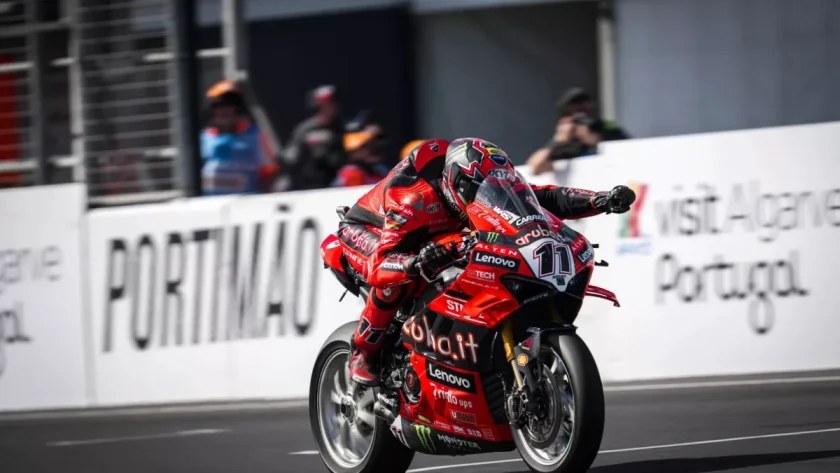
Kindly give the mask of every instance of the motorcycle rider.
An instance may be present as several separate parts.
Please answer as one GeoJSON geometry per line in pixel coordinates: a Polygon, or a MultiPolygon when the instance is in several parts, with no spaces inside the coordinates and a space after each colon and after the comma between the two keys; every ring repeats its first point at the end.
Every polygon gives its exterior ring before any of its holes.
{"type": "MultiPolygon", "coordinates": [[[[416,263],[420,262],[425,273],[433,274],[459,257],[454,251],[436,243],[425,245],[435,234],[459,231],[470,225],[465,209],[474,198],[479,185],[491,170],[505,170],[512,174],[516,172],[505,152],[490,142],[476,138],[459,138],[450,143],[441,139],[428,140],[417,147],[390,172],[386,178],[362,196],[347,213],[339,228],[339,237],[345,244],[343,251],[349,263],[372,287],[352,341],[353,353],[350,362],[350,376],[357,383],[372,386],[378,384],[377,356],[391,320],[407,297],[412,295],[420,281],[416,263]]],[[[559,218],[570,219],[584,218],[602,213],[625,213],[635,200],[635,193],[626,186],[618,186],[607,192],[595,192],[582,189],[531,185],[541,205],[559,218]]]]}

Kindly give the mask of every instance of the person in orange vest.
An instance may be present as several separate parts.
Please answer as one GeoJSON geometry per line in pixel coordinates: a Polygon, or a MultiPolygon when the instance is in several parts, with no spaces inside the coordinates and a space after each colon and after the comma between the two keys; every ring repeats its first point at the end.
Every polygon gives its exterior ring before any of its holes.
{"type": "Polygon", "coordinates": [[[340,168],[335,179],[332,184],[333,187],[349,187],[376,184],[387,176],[391,168],[382,162],[382,150],[385,136],[380,126],[367,120],[367,114],[363,113],[360,117],[347,125],[343,140],[349,163],[340,168]]]}
{"type": "Polygon", "coordinates": [[[276,163],[275,155],[266,136],[259,128],[249,113],[249,109],[242,93],[233,81],[225,80],[215,84],[207,91],[208,107],[207,126],[201,134],[201,153],[204,163],[202,169],[203,195],[252,194],[268,191],[272,180],[279,169],[276,163]]]}

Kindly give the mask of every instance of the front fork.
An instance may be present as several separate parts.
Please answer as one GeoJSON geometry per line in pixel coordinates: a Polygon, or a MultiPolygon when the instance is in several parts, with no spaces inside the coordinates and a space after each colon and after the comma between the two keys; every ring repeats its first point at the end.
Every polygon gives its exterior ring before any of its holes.
{"type": "Polygon", "coordinates": [[[517,390],[521,390],[526,389],[528,393],[533,393],[536,389],[537,383],[528,365],[531,360],[531,352],[538,356],[539,350],[539,331],[534,332],[524,343],[518,345],[514,335],[512,319],[508,318],[503,321],[501,333],[506,359],[511,365],[517,390]]]}

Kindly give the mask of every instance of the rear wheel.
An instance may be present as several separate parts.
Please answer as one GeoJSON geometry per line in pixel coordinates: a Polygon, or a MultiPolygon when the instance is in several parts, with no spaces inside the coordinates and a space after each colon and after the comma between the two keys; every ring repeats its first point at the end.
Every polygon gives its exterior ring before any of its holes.
{"type": "Polygon", "coordinates": [[[351,353],[349,343],[342,341],[335,341],[323,348],[316,362],[311,379],[309,402],[310,423],[320,455],[329,470],[335,473],[364,473],[387,472],[404,473],[409,467],[415,452],[407,448],[395,438],[386,422],[373,414],[375,395],[374,389],[362,387],[350,381],[348,364],[351,353]]]}
{"type": "Polygon", "coordinates": [[[541,371],[540,390],[542,394],[541,410],[543,415],[529,417],[523,427],[513,429],[513,437],[522,458],[531,470],[540,473],[582,473],[588,470],[597,455],[602,439],[604,424],[604,397],[602,384],[597,366],[588,348],[576,334],[551,335],[541,347],[540,357],[541,371]]]}

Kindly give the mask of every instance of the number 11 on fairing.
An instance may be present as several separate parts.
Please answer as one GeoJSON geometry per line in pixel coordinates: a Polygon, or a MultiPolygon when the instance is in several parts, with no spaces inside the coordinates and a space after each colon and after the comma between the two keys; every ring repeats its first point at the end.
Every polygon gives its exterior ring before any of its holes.
{"type": "Polygon", "coordinates": [[[538,277],[546,277],[558,274],[571,274],[571,262],[567,247],[563,246],[558,246],[554,241],[546,241],[535,248],[533,253],[533,257],[538,263],[538,277]],[[557,263],[559,257],[559,267],[557,263]]]}

